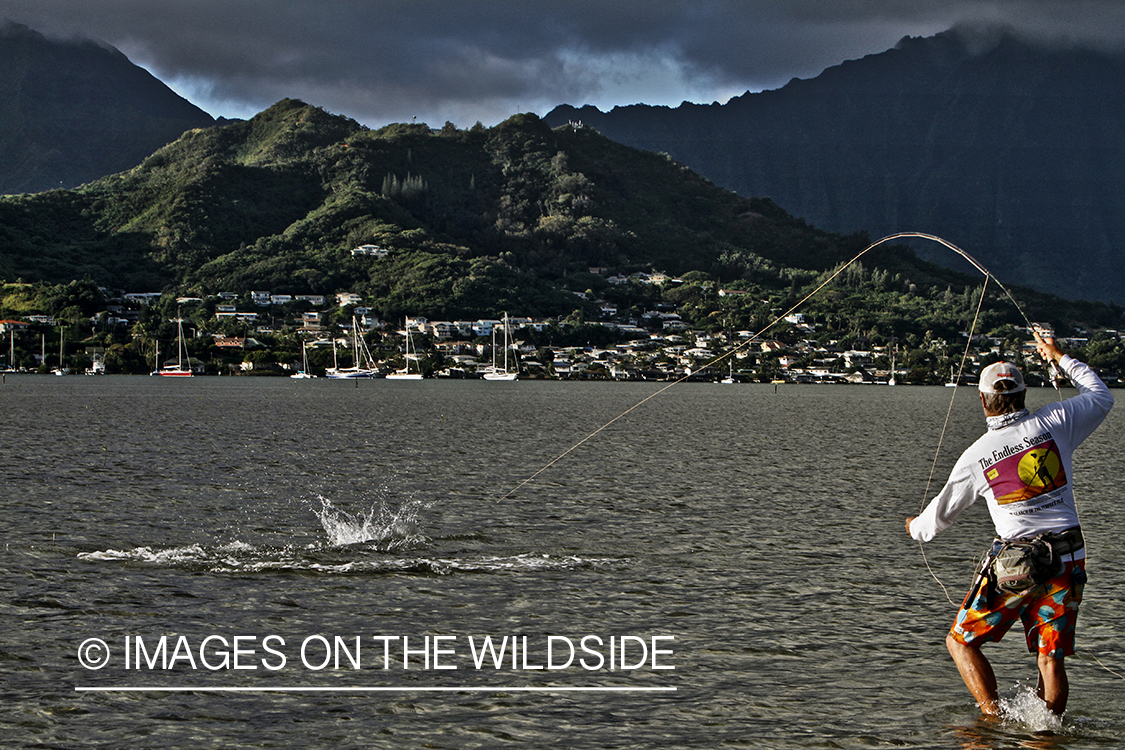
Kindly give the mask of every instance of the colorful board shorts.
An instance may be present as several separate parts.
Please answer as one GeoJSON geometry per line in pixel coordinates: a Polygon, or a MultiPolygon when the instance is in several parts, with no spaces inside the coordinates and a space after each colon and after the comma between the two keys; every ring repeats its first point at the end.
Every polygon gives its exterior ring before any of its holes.
{"type": "Polygon", "coordinates": [[[1022,621],[1029,652],[1038,652],[1049,657],[1058,658],[1074,655],[1075,626],[1084,584],[1074,582],[1075,569],[1080,570],[1079,579],[1084,580],[1085,559],[1065,563],[1062,573],[1039,585],[1020,593],[1009,593],[992,587],[989,580],[982,578],[968,594],[959,611],[950,632],[955,640],[966,645],[1000,641],[1017,619],[1022,621]]]}

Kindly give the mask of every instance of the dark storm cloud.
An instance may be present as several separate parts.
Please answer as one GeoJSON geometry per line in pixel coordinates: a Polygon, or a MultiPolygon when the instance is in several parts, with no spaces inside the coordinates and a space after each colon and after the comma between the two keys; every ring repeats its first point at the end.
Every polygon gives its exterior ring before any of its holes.
{"type": "Polygon", "coordinates": [[[1125,5],[1117,0],[947,0],[880,2],[857,0],[573,0],[554,2],[519,0],[116,0],[110,4],[80,0],[5,0],[1,14],[45,33],[92,36],[111,43],[213,113],[246,116],[284,97],[297,97],[373,125],[416,117],[436,125],[447,118],[466,125],[478,119],[490,123],[518,110],[543,111],[558,103],[628,104],[723,100],[742,91],[780,86],[793,77],[809,77],[843,60],[885,50],[905,35],[931,35],[960,22],[1005,23],[1023,31],[1067,41],[1118,43],[1125,34],[1125,5]]]}

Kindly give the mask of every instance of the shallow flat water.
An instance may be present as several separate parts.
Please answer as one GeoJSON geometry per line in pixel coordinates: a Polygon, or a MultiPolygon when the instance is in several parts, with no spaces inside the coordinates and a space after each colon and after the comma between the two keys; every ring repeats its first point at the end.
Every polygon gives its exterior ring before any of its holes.
{"type": "MultiPolygon", "coordinates": [[[[1123,683],[1094,660],[1122,673],[1123,522],[1117,510],[1123,425],[1119,408],[1075,458],[1092,574],[1079,624],[1080,655],[1069,661],[1071,709],[1062,726],[1048,726],[1024,694],[1034,683],[1034,664],[1017,633],[990,651],[1012,713],[1002,724],[983,724],[942,647],[954,609],[901,522],[921,508],[952,389],[682,384],[627,412],[664,384],[447,381],[353,383],[264,379],[59,378],[11,375],[0,389],[4,539],[0,608],[4,745],[16,747],[534,747],[613,748],[1120,747],[1125,741],[1123,683]],[[110,662],[98,670],[79,663],[103,656],[93,638],[104,640],[110,662]],[[487,636],[500,659],[475,664],[487,636]],[[239,668],[209,668],[232,655],[238,636],[239,668]],[[284,687],[293,692],[206,692],[284,687]]],[[[929,564],[957,601],[991,532],[985,509],[977,506],[925,550],[929,564]]],[[[961,392],[954,405],[930,491],[936,491],[959,451],[984,428],[974,394],[961,392]]],[[[1045,391],[1031,394],[1036,405],[1054,397],[1045,391]]]]}

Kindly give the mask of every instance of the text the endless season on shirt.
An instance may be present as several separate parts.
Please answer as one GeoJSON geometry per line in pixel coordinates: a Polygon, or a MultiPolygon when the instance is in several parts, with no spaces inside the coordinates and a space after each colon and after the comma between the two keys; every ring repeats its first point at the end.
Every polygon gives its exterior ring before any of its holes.
{"type": "Polygon", "coordinates": [[[994,450],[990,457],[983,457],[978,460],[982,469],[986,469],[998,461],[1010,457],[1030,448],[1052,439],[1052,434],[1048,431],[1036,436],[1031,436],[1027,437],[1020,443],[1014,446],[1004,446],[1002,449],[994,450]]]}

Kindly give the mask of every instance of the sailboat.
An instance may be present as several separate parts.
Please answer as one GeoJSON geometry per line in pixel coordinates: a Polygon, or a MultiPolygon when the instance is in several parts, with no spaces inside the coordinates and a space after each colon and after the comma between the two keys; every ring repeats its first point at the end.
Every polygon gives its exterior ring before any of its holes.
{"type": "Polygon", "coordinates": [[[491,381],[513,381],[517,379],[518,372],[509,372],[508,367],[509,337],[509,322],[507,313],[505,313],[503,325],[504,327],[503,370],[496,367],[495,344],[495,327],[493,330],[493,363],[491,367],[484,372],[483,379],[491,381]]]}
{"type": "Polygon", "coordinates": [[[60,376],[68,375],[70,372],[69,368],[65,368],[63,365],[64,351],[64,342],[63,338],[64,332],[64,328],[60,325],[59,365],[51,371],[53,375],[60,376]]]}
{"type": "Polygon", "coordinates": [[[307,357],[307,347],[306,342],[302,341],[302,369],[296,373],[291,375],[290,378],[295,379],[312,379],[316,377],[308,372],[307,357]]]}
{"type": "Polygon", "coordinates": [[[157,359],[157,364],[159,368],[156,374],[166,377],[193,377],[193,373],[190,366],[190,362],[185,363],[184,358],[186,347],[183,336],[183,317],[175,319],[178,325],[178,342],[177,365],[173,368],[159,367],[159,359],[157,359]]]}
{"type": "Polygon", "coordinates": [[[390,379],[411,380],[420,380],[424,377],[421,372],[411,372],[410,369],[412,342],[409,326],[407,323],[405,333],[406,337],[405,356],[405,366],[401,369],[387,374],[386,378],[390,379]]]}
{"type": "MultiPolygon", "coordinates": [[[[378,373],[370,364],[370,355],[367,354],[366,361],[362,358],[360,349],[361,341],[358,330],[357,320],[353,317],[352,336],[353,350],[353,366],[346,368],[336,367],[336,347],[334,342],[333,347],[334,366],[326,371],[326,377],[330,379],[368,379],[377,377],[378,373]]],[[[366,353],[366,346],[364,342],[362,350],[366,353]]],[[[303,372],[307,372],[307,366],[303,372]]]]}
{"type": "Polygon", "coordinates": [[[737,382],[733,376],[733,360],[729,360],[729,372],[728,376],[720,381],[723,384],[734,384],[737,382]]]}
{"type": "Polygon", "coordinates": [[[896,349],[892,349],[890,369],[889,377],[887,383],[890,386],[895,386],[897,382],[895,375],[895,359],[896,349]]]}

